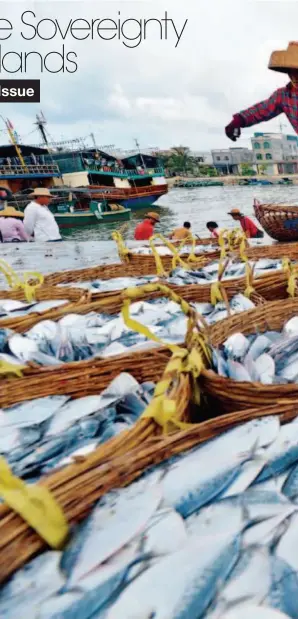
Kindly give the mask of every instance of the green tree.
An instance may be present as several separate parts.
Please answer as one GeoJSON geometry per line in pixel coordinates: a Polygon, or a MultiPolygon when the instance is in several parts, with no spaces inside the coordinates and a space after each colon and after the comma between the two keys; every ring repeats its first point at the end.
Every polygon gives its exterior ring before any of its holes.
{"type": "Polygon", "coordinates": [[[251,176],[255,175],[255,171],[254,171],[249,163],[242,163],[240,167],[241,169],[241,174],[244,176],[251,176]]]}
{"type": "Polygon", "coordinates": [[[264,163],[260,164],[258,164],[258,169],[260,174],[265,175],[267,172],[268,168],[268,164],[264,163]]]}
{"type": "Polygon", "coordinates": [[[219,175],[215,167],[205,164],[199,164],[199,170],[200,176],[208,176],[210,177],[219,175]]]}
{"type": "Polygon", "coordinates": [[[165,165],[168,169],[177,173],[182,173],[193,172],[194,168],[194,162],[190,156],[190,148],[183,146],[179,146],[177,147],[173,147],[169,150],[171,150],[171,154],[167,157],[166,157],[164,161],[165,165]]]}

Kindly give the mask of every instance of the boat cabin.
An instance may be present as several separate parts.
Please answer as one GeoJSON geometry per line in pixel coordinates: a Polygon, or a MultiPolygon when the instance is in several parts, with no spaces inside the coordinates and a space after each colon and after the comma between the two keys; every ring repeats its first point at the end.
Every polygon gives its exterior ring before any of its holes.
{"type": "Polygon", "coordinates": [[[15,193],[29,189],[33,189],[37,187],[49,187],[53,185],[56,179],[60,179],[61,175],[58,165],[53,160],[48,158],[49,154],[47,149],[37,147],[28,145],[18,145],[23,158],[23,162],[19,159],[14,145],[5,145],[0,147],[0,187],[8,189],[10,192],[15,193]]]}

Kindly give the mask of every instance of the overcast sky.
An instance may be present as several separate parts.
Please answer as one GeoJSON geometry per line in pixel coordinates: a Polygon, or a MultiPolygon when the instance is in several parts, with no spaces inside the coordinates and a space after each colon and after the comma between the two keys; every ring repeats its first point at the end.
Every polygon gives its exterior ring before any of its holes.
{"type": "MultiPolygon", "coordinates": [[[[31,61],[32,69],[25,74],[10,75],[1,71],[1,79],[28,77],[41,78],[42,104],[2,104],[0,112],[12,120],[24,143],[35,143],[39,141],[34,128],[35,113],[42,109],[47,119],[49,133],[56,140],[85,136],[93,130],[98,145],[114,144],[124,149],[133,149],[135,136],[143,148],[157,146],[161,148],[182,144],[199,151],[232,146],[224,133],[224,127],[235,113],[270,95],[274,90],[287,82],[286,76],[267,70],[271,50],[285,48],[290,40],[298,39],[298,2],[283,0],[214,0],[174,0],[158,2],[115,0],[85,2],[49,0],[17,2],[0,0],[0,17],[10,19],[14,26],[14,34],[9,40],[1,42],[2,55],[13,50],[27,52],[37,50],[42,54],[61,49],[63,42],[58,36],[52,41],[45,43],[41,40],[25,41],[20,37],[22,11],[33,10],[37,17],[35,24],[44,17],[58,18],[61,27],[66,27],[70,19],[117,18],[120,10],[121,19],[164,18],[165,10],[174,21],[177,30],[181,30],[187,18],[188,22],[176,49],[177,37],[170,26],[168,41],[159,39],[160,30],[158,24],[151,23],[148,40],[144,41],[135,49],[129,49],[120,41],[89,40],[77,42],[70,38],[65,41],[66,51],[76,51],[78,58],[78,71],[73,74],[40,74],[36,59],[31,61]]],[[[293,132],[283,115],[272,121],[259,125],[256,130],[279,131],[279,122],[283,123],[283,131],[293,132]]],[[[246,129],[236,145],[249,146],[253,129],[246,129]]],[[[129,36],[135,36],[138,26],[131,22],[129,36]]],[[[1,144],[7,142],[5,133],[0,133],[1,144]]]]}

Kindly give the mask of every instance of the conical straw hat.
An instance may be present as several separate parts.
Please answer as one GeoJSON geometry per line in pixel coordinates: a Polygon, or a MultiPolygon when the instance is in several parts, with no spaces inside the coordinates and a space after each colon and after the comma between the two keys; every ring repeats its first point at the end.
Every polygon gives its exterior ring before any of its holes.
{"type": "Polygon", "coordinates": [[[269,63],[268,68],[275,71],[286,73],[291,69],[298,69],[298,42],[289,42],[288,48],[285,50],[279,50],[272,52],[269,63]]]}

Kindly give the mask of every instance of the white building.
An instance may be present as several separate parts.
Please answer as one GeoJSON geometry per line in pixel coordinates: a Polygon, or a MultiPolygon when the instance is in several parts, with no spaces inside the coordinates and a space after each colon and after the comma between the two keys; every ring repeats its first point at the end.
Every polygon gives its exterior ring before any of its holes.
{"type": "Polygon", "coordinates": [[[259,166],[265,168],[267,174],[279,174],[296,172],[298,159],[298,136],[292,135],[288,135],[281,133],[266,133],[256,132],[251,140],[254,157],[254,162],[259,166]]]}

